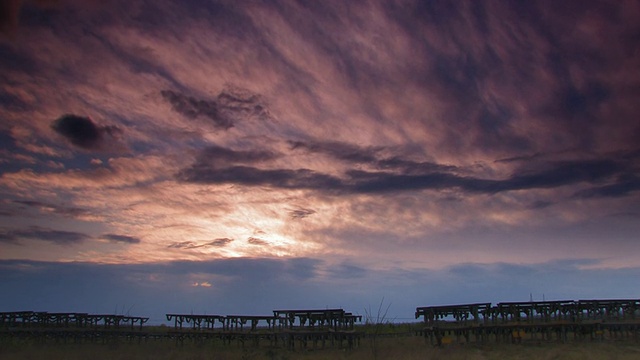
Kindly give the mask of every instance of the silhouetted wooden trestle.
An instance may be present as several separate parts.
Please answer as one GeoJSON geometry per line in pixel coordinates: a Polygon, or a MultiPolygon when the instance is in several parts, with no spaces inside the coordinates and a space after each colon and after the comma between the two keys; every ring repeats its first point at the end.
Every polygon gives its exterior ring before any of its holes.
{"type": "Polygon", "coordinates": [[[489,341],[518,343],[524,340],[549,341],[555,340],[563,342],[570,340],[603,340],[607,338],[630,338],[638,340],[640,333],[640,299],[625,300],[572,300],[533,302],[503,302],[493,306],[489,303],[418,307],[415,314],[416,319],[423,317],[425,326],[420,332],[424,336],[426,341],[434,345],[441,345],[454,342],[458,343],[485,342],[489,341]]]}
{"type": "Polygon", "coordinates": [[[102,314],[98,315],[83,313],[54,313],[42,312],[24,311],[22,312],[4,312],[0,313],[0,328],[79,328],[83,329],[92,328],[119,329],[125,327],[136,328],[136,323],[139,330],[149,319],[145,317],[134,317],[130,316],[102,314]]]}
{"type": "Polygon", "coordinates": [[[76,313],[56,313],[24,311],[22,312],[0,312],[0,339],[9,339],[64,342],[91,342],[100,341],[105,342],[120,339],[141,339],[143,326],[149,318],[119,315],[76,313]]]}
{"type": "Polygon", "coordinates": [[[75,313],[53,313],[28,311],[0,313],[0,341],[72,342],[76,343],[91,342],[99,342],[165,340],[182,344],[186,342],[197,343],[216,341],[226,344],[251,345],[258,346],[262,341],[270,345],[293,349],[298,348],[334,346],[357,346],[361,334],[355,331],[355,323],[361,321],[361,316],[348,313],[341,309],[327,309],[325,310],[275,310],[272,315],[263,316],[245,315],[216,315],[166,314],[167,321],[173,322],[173,328],[149,328],[143,327],[149,318],[118,315],[75,313]]]}
{"type": "Polygon", "coordinates": [[[227,344],[236,343],[240,345],[250,344],[257,346],[264,341],[268,342],[271,346],[279,346],[291,349],[311,347],[315,348],[329,346],[346,346],[351,347],[359,344],[360,333],[355,331],[355,324],[363,319],[360,315],[354,315],[341,309],[315,309],[311,310],[275,310],[272,315],[259,316],[251,315],[204,315],[182,314],[167,314],[167,320],[175,323],[170,337],[180,343],[187,341],[202,341],[210,339],[218,339],[227,344]],[[214,327],[217,322],[219,327],[214,327]]]}

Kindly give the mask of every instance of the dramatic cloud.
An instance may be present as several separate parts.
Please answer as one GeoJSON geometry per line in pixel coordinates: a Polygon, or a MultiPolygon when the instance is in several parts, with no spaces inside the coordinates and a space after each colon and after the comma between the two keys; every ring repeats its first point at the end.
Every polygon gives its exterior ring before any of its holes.
{"type": "MultiPolygon", "coordinates": [[[[555,188],[583,183],[595,184],[627,174],[635,169],[635,161],[609,158],[536,162],[533,169],[525,164],[509,177],[494,179],[460,175],[462,168],[431,163],[415,162],[398,157],[382,160],[377,159],[375,152],[367,152],[356,146],[340,143],[317,144],[312,146],[299,142],[293,145],[293,149],[304,147],[310,151],[326,153],[341,160],[369,164],[377,168],[384,167],[391,171],[347,170],[341,178],[309,169],[265,169],[249,166],[233,165],[237,163],[244,164],[262,163],[276,157],[270,153],[262,151],[236,151],[219,147],[211,147],[202,151],[196,163],[178,174],[178,179],[188,182],[216,184],[223,183],[239,184],[247,186],[270,186],[278,188],[361,193],[378,193],[423,190],[456,189],[464,192],[493,194],[501,192],[519,190],[555,188]]],[[[634,186],[633,181],[622,188],[632,191],[634,186]]]]}
{"type": "Polygon", "coordinates": [[[97,126],[90,118],[74,115],[64,115],[51,124],[52,129],[64,137],[74,145],[87,150],[96,150],[103,149],[110,146],[109,140],[115,139],[123,132],[118,126],[97,126]]]}
{"type": "MultiPolygon", "coordinates": [[[[499,301],[525,299],[534,291],[559,296],[633,296],[629,292],[640,258],[640,149],[640,52],[640,4],[633,1],[527,2],[438,1],[273,1],[265,2],[201,1],[173,2],[165,0],[60,1],[8,1],[2,4],[0,57],[0,251],[2,286],[17,294],[61,287],[38,305],[73,300],[101,293],[111,305],[125,302],[118,291],[108,294],[90,282],[63,290],[60,282],[48,284],[55,271],[93,275],[107,285],[121,278],[132,286],[120,289],[161,314],[165,298],[171,311],[209,310],[212,303],[234,312],[258,306],[324,306],[351,304],[359,308],[400,293],[407,308],[438,302],[478,301],[499,294],[499,301]],[[52,269],[29,279],[22,267],[52,269]],[[184,292],[185,304],[163,294],[184,292]],[[255,305],[256,292],[266,302],[255,305]]],[[[79,301],[66,308],[81,312],[79,301]]]]}

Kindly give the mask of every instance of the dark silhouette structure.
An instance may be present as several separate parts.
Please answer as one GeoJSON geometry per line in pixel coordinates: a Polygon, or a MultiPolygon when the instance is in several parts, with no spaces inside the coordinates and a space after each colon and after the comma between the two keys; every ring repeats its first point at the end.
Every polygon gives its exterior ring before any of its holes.
{"type": "Polygon", "coordinates": [[[565,342],[571,334],[576,339],[604,340],[606,334],[611,338],[632,337],[637,339],[640,331],[640,299],[616,299],[614,300],[572,300],[531,302],[501,302],[494,306],[489,303],[418,307],[415,314],[416,319],[423,317],[425,326],[421,332],[430,343],[440,345],[444,342],[452,342],[454,337],[456,342],[483,342],[489,340],[519,342],[526,338],[538,340],[550,340],[554,338],[565,342]]]}

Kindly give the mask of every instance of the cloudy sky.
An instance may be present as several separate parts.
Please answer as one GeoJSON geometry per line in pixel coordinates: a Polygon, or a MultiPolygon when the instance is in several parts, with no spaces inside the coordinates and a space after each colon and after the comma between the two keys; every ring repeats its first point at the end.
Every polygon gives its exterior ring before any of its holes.
{"type": "Polygon", "coordinates": [[[267,314],[275,308],[342,307],[357,314],[384,301],[390,305],[390,316],[402,320],[411,318],[416,306],[486,301],[494,302],[539,299],[640,298],[640,2],[634,1],[216,1],[195,0],[17,1],[2,2],[0,45],[0,269],[0,311],[28,310],[130,313],[160,321],[166,312],[267,314]]]}

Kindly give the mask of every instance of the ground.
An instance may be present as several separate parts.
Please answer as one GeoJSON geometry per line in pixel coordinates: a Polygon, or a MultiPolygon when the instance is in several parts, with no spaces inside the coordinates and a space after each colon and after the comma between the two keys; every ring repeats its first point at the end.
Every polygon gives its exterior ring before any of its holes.
{"type": "Polygon", "coordinates": [[[202,360],[207,359],[224,360],[247,359],[309,359],[348,359],[352,360],[367,359],[434,359],[463,359],[468,360],[501,359],[572,360],[607,359],[628,360],[640,358],[640,342],[629,339],[623,341],[609,340],[602,342],[527,342],[520,344],[450,345],[439,348],[428,345],[419,337],[399,337],[395,338],[379,338],[374,347],[370,339],[364,339],[357,349],[326,348],[322,349],[297,349],[293,351],[265,346],[260,347],[213,344],[196,345],[191,343],[179,346],[172,342],[151,341],[146,343],[92,344],[46,344],[12,343],[4,342],[0,344],[0,359],[7,360],[27,359],[76,360],[84,359],[99,360],[135,360],[139,359],[170,360],[202,360]]]}

